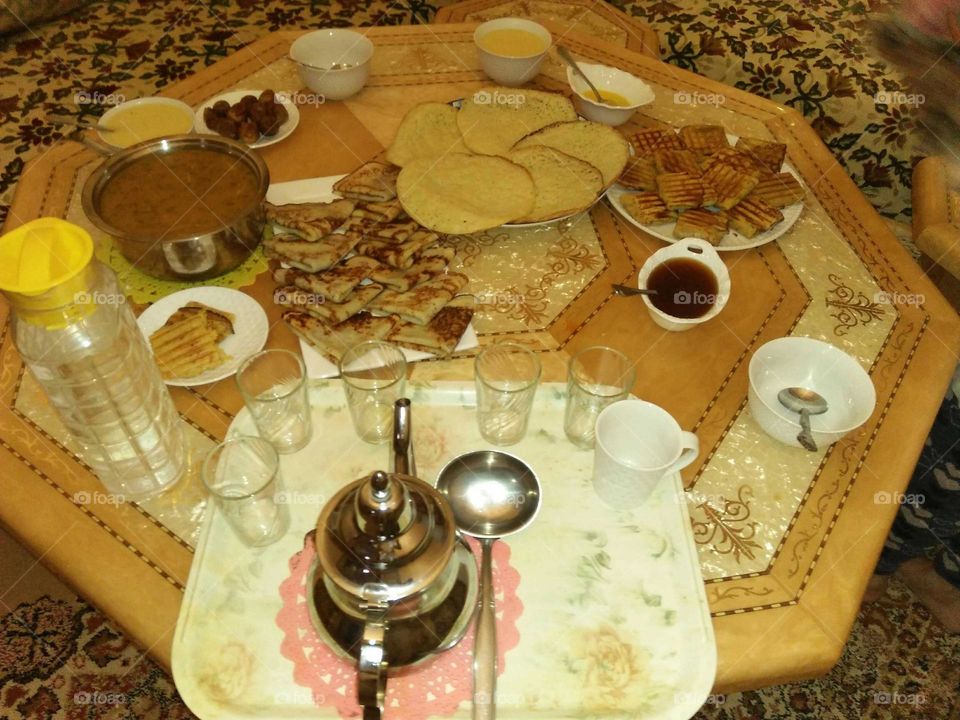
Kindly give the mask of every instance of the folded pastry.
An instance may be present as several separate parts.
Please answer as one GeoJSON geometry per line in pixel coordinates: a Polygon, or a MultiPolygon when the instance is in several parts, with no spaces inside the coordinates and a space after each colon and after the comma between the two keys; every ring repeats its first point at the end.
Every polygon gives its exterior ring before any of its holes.
{"type": "Polygon", "coordinates": [[[752,238],[758,234],[770,229],[784,218],[782,213],[762,200],[749,197],[732,208],[729,212],[730,227],[745,237],[752,238]]]}
{"type": "Polygon", "coordinates": [[[370,219],[379,222],[391,222],[398,218],[403,213],[403,209],[398,199],[394,199],[380,203],[368,203],[357,206],[353,212],[353,216],[363,218],[370,219]]]}
{"type": "Polygon", "coordinates": [[[741,150],[763,166],[766,171],[776,174],[780,172],[785,158],[786,148],[785,144],[744,137],[740,137],[735,147],[741,150]]]}
{"type": "Polygon", "coordinates": [[[337,324],[330,325],[309,313],[293,310],[283,311],[282,318],[292,331],[334,364],[339,364],[343,354],[352,347],[364,341],[384,339],[398,322],[393,316],[376,317],[366,313],[359,313],[337,324]]]}
{"type": "Polygon", "coordinates": [[[766,173],[765,169],[749,155],[735,148],[727,147],[719,150],[701,160],[701,170],[705,173],[717,165],[724,165],[749,175],[759,176],[766,173]]]}
{"type": "Polygon", "coordinates": [[[351,251],[362,240],[359,234],[349,232],[328,235],[320,239],[308,241],[289,235],[276,235],[262,242],[267,257],[274,258],[307,272],[318,272],[330,268],[351,251]]]}
{"type": "Polygon", "coordinates": [[[374,160],[364,164],[357,169],[337,182],[332,189],[349,199],[361,202],[376,203],[382,203],[390,201],[396,198],[396,181],[400,168],[385,162],[374,160]]]}
{"type": "Polygon", "coordinates": [[[708,155],[722,148],[729,146],[724,128],[719,125],[689,125],[681,128],[679,133],[686,147],[699,155],[708,155]]]}
{"type": "Polygon", "coordinates": [[[702,178],[703,184],[712,188],[714,197],[713,205],[723,209],[730,209],[748,195],[758,183],[758,177],[743,173],[723,164],[716,164],[705,172],[702,178]]]}
{"type": "Polygon", "coordinates": [[[404,292],[386,290],[370,303],[369,310],[373,312],[398,315],[401,320],[419,325],[425,325],[468,283],[468,277],[459,273],[445,273],[404,292]]]}
{"type": "Polygon", "coordinates": [[[407,269],[413,265],[415,256],[427,247],[435,243],[438,237],[435,233],[427,231],[418,231],[402,242],[395,242],[390,240],[372,239],[364,239],[356,245],[357,253],[373,258],[379,262],[395,268],[407,269]]]}
{"type": "Polygon", "coordinates": [[[346,320],[362,310],[383,290],[383,286],[374,283],[359,286],[341,303],[328,302],[324,297],[313,294],[291,285],[278,288],[274,294],[274,301],[279,305],[306,312],[322,320],[329,325],[336,325],[346,320]]]}
{"type": "Polygon", "coordinates": [[[315,241],[329,234],[339,227],[351,214],[355,208],[355,202],[345,199],[328,202],[289,204],[278,206],[265,202],[265,214],[267,220],[290,230],[306,241],[315,241]]]}
{"type": "Polygon", "coordinates": [[[218,344],[218,328],[208,322],[206,309],[202,309],[197,312],[182,314],[172,322],[169,320],[149,337],[154,356],[163,378],[168,379],[193,377],[224,363],[229,357],[218,344]]]}
{"type": "Polygon", "coordinates": [[[762,200],[773,207],[782,208],[803,200],[805,192],[801,183],[790,173],[783,172],[761,179],[748,197],[762,200]]]}
{"type": "Polygon", "coordinates": [[[370,279],[385,286],[387,289],[404,292],[444,272],[448,265],[448,261],[441,257],[427,257],[416,261],[409,269],[399,270],[382,265],[370,274],[370,279]]]}
{"type": "Polygon", "coordinates": [[[620,197],[620,201],[623,207],[631,217],[641,224],[656,224],[671,221],[674,217],[675,213],[669,209],[656,192],[647,191],[633,194],[626,194],[620,197]]]}
{"type": "Polygon", "coordinates": [[[719,244],[726,234],[728,227],[728,214],[722,210],[714,212],[703,208],[694,208],[680,212],[672,235],[679,239],[693,237],[705,240],[713,245],[719,244]]]}
{"type": "Polygon", "coordinates": [[[457,296],[444,307],[425,325],[406,322],[400,323],[393,327],[387,336],[387,340],[401,346],[430,353],[444,357],[450,355],[455,349],[461,337],[469,325],[474,313],[475,299],[471,296],[457,296]]]}
{"type": "Polygon", "coordinates": [[[337,303],[343,302],[359,283],[373,275],[377,269],[387,269],[374,259],[363,256],[354,256],[322,273],[311,273],[295,268],[274,267],[272,271],[273,279],[282,285],[294,285],[301,289],[323,297],[328,301],[337,303]]]}

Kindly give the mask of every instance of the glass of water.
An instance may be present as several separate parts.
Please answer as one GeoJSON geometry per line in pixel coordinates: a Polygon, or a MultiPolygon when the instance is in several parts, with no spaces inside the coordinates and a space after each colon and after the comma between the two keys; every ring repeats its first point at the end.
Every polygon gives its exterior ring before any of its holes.
{"type": "Polygon", "coordinates": [[[307,373],[302,359],[299,354],[284,349],[272,349],[259,352],[247,358],[239,368],[236,378],[237,384],[261,436],[271,442],[279,453],[293,453],[303,448],[310,440],[312,433],[311,415],[307,390],[307,373]]]}
{"type": "Polygon", "coordinates": [[[493,444],[500,446],[512,445],[520,441],[526,433],[533,402],[541,373],[541,363],[535,353],[522,345],[510,342],[501,342],[488,346],[479,353],[475,361],[475,374],[479,431],[484,439],[493,444]]]}
{"type": "Polygon", "coordinates": [[[582,350],[571,358],[568,371],[567,396],[564,425],[565,434],[574,445],[584,449],[589,449],[594,447],[596,421],[601,411],[610,404],[626,398],[636,382],[636,365],[624,354],[612,348],[603,346],[593,346],[582,350]]]}
{"type": "Polygon", "coordinates": [[[279,469],[279,457],[273,445],[262,437],[238,436],[215,446],[205,458],[202,469],[202,479],[218,507],[238,537],[246,544],[252,546],[264,546],[272,543],[284,535],[290,525],[289,510],[284,500],[279,469]]]}
{"type": "Polygon", "coordinates": [[[353,347],[343,354],[339,366],[348,405],[356,432],[363,441],[374,444],[384,443],[392,439],[394,406],[395,401],[403,397],[406,378],[406,360],[400,348],[388,343],[379,341],[367,341],[353,347]]]}

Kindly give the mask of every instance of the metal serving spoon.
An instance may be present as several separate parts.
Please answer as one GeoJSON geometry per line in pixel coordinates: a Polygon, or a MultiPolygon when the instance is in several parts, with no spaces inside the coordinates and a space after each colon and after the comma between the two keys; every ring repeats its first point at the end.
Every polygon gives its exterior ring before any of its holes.
{"type": "Polygon", "coordinates": [[[828,404],[825,398],[812,390],[800,387],[790,387],[782,389],[778,394],[778,400],[787,409],[800,414],[801,431],[797,437],[798,442],[809,451],[816,452],[818,449],[811,432],[809,417],[825,413],[828,409],[828,404]]]}
{"type": "Polygon", "coordinates": [[[615,294],[621,296],[652,295],[656,295],[657,291],[652,289],[632,287],[620,284],[614,283],[612,285],[615,294]]]}
{"type": "Polygon", "coordinates": [[[531,468],[518,458],[503,452],[486,450],[471,452],[453,459],[439,472],[436,489],[448,499],[459,531],[480,539],[482,549],[479,612],[477,623],[473,666],[474,688],[473,719],[478,720],[492,720],[495,716],[495,694],[498,658],[495,619],[495,603],[492,582],[492,545],[497,539],[520,531],[532,522],[539,510],[541,491],[539,481],[531,468]]]}
{"type": "Polygon", "coordinates": [[[586,75],[566,48],[560,45],[556,45],[557,52],[564,61],[584,80],[593,92],[598,102],[603,103],[604,101],[599,91],[596,87],[586,75]]]}

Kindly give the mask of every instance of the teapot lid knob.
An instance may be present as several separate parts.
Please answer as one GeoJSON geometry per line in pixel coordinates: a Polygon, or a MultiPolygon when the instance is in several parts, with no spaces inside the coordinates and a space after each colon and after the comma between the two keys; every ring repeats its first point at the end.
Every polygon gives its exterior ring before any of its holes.
{"type": "Polygon", "coordinates": [[[390,497],[390,485],[389,478],[385,472],[377,470],[371,475],[371,494],[374,499],[381,503],[387,501],[390,497]]]}

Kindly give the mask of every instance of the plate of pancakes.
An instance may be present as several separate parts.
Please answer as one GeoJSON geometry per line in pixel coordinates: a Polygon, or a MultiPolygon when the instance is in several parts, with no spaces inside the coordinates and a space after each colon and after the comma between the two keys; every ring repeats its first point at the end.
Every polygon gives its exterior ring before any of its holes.
{"type": "Polygon", "coordinates": [[[233,375],[244,360],[264,347],[270,329],[266,313],[256,300],[242,292],[227,288],[211,286],[200,286],[173,293],[150,305],[138,318],[138,326],[148,341],[165,383],[174,386],[195,386],[214,382],[233,375]]]}
{"type": "Polygon", "coordinates": [[[464,235],[503,226],[538,225],[570,217],[590,209],[621,175],[630,157],[630,146],[625,137],[611,127],[579,118],[570,99],[561,94],[529,89],[489,86],[456,103],[425,102],[408,109],[384,158],[399,170],[396,193],[405,212],[423,227],[445,235],[464,235]]]}
{"type": "Polygon", "coordinates": [[[616,183],[606,193],[613,208],[630,223],[669,243],[685,238],[696,237],[711,243],[719,251],[732,251],[756,247],[777,239],[790,229],[802,213],[805,190],[797,172],[785,160],[786,146],[781,143],[732,135],[718,125],[688,125],[677,130],[651,127],[625,133],[632,151],[628,165],[616,183]]]}

